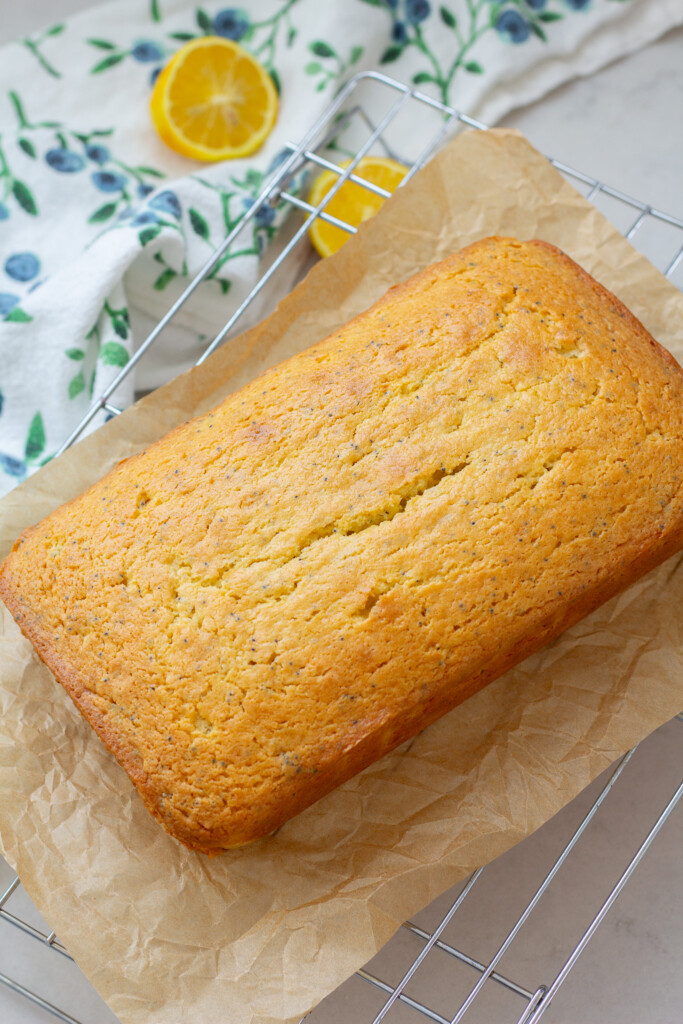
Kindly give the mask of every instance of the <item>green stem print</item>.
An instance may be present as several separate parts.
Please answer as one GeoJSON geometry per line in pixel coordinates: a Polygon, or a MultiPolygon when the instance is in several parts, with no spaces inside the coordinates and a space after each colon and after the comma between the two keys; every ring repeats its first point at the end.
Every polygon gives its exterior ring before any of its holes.
{"type": "Polygon", "coordinates": [[[65,30],[66,25],[62,23],[53,26],[35,38],[25,37],[20,41],[37,60],[40,65],[51,77],[62,78],[61,72],[56,69],[47,59],[41,51],[40,47],[48,39],[59,35],[65,30]]]}
{"type": "MultiPolygon", "coordinates": [[[[2,195],[2,206],[3,218],[9,215],[6,203],[11,198],[15,201],[21,210],[32,216],[38,216],[38,207],[34,195],[25,182],[13,175],[4,147],[2,134],[0,132],[0,188],[2,195]]],[[[19,145],[29,156],[36,157],[32,142],[19,138],[19,145]]]]}
{"type": "MultiPolygon", "coordinates": [[[[198,31],[175,31],[167,33],[168,42],[157,39],[140,39],[128,48],[120,46],[112,40],[100,38],[90,38],[86,41],[101,54],[91,69],[90,74],[99,74],[119,64],[129,57],[138,63],[154,65],[150,81],[151,85],[163,65],[179,44],[208,35],[217,36],[237,42],[259,59],[270,73],[278,90],[281,86],[280,78],[275,66],[276,53],[283,39],[286,47],[291,47],[297,37],[298,31],[292,22],[290,11],[300,0],[285,0],[280,9],[267,18],[257,21],[251,21],[248,11],[241,8],[225,8],[212,16],[201,7],[195,8],[194,16],[198,31]]],[[[152,0],[150,14],[151,22],[158,23],[162,20],[159,5],[152,0]]]]}
{"type": "MultiPolygon", "coordinates": [[[[243,217],[243,211],[233,219],[230,211],[231,201],[235,199],[236,192],[228,190],[206,179],[194,177],[198,183],[211,190],[218,196],[220,202],[223,221],[223,228],[222,237],[227,236],[243,217]]],[[[211,229],[207,220],[198,210],[190,207],[189,214],[190,224],[194,232],[214,250],[219,242],[211,240],[211,229]]],[[[223,254],[207,276],[207,280],[216,281],[221,289],[222,294],[226,295],[230,289],[232,283],[230,279],[221,275],[220,271],[227,262],[239,254],[230,248],[227,253],[223,254]]],[[[258,254],[258,248],[253,248],[254,254],[258,254]]]]}
{"type": "Polygon", "coordinates": [[[90,70],[90,74],[99,74],[117,65],[128,57],[132,57],[136,62],[142,64],[158,64],[163,63],[173,50],[164,44],[156,41],[142,39],[137,41],[129,48],[122,48],[112,41],[100,38],[89,38],[85,41],[101,53],[99,58],[90,70]]]}
{"type": "Polygon", "coordinates": [[[65,356],[77,364],[78,370],[70,380],[68,386],[68,396],[72,401],[86,389],[86,378],[88,382],[89,397],[92,401],[96,376],[96,364],[101,348],[101,333],[98,319],[84,338],[83,347],[71,347],[64,352],[65,356]]]}
{"type": "Polygon", "coordinates": [[[261,29],[267,29],[268,31],[264,39],[250,51],[265,65],[273,78],[279,93],[281,84],[274,66],[279,32],[281,27],[286,31],[286,46],[290,48],[297,36],[297,31],[291,22],[290,10],[299,0],[287,0],[281,10],[277,12],[268,19],[252,23],[248,31],[243,38],[243,43],[250,41],[261,29]]]}
{"type": "Polygon", "coordinates": [[[153,288],[157,291],[163,291],[173,280],[182,275],[187,277],[188,271],[187,260],[183,260],[182,268],[178,271],[167,262],[162,252],[156,252],[153,258],[163,268],[153,284],[153,288]]]}
{"type": "Polygon", "coordinates": [[[444,103],[448,103],[452,85],[460,68],[470,74],[481,74],[485,71],[479,61],[471,59],[470,52],[483,35],[495,31],[505,43],[521,44],[534,37],[546,43],[547,37],[543,24],[561,20],[564,14],[549,7],[560,0],[537,0],[531,4],[528,0],[465,0],[465,13],[457,16],[450,7],[443,4],[438,7],[440,27],[453,34],[455,45],[453,56],[447,62],[440,60],[427,39],[426,26],[433,27],[436,19],[431,20],[432,6],[429,0],[404,0],[400,3],[384,3],[380,0],[361,0],[366,4],[376,7],[382,7],[391,18],[391,42],[380,58],[380,64],[389,64],[398,60],[407,48],[415,48],[424,58],[426,66],[413,74],[412,81],[414,85],[433,84],[444,103]]]}
{"type": "Polygon", "coordinates": [[[105,299],[104,310],[108,316],[115,333],[121,338],[125,340],[128,338],[129,328],[129,316],[127,308],[125,306],[119,309],[113,309],[105,299]]]}
{"type": "Polygon", "coordinates": [[[126,164],[120,160],[112,158],[110,162],[132,177],[141,185],[146,185],[145,178],[150,177],[156,179],[165,179],[165,173],[156,168],[143,165],[134,166],[126,164]]]}
{"type": "Polygon", "coordinates": [[[359,61],[364,51],[363,47],[359,45],[351,47],[348,59],[344,61],[334,48],[328,43],[321,40],[310,42],[308,49],[317,59],[306,64],[304,69],[307,75],[317,77],[316,91],[322,91],[330,84],[338,80],[359,61]]]}
{"type": "MultiPolygon", "coordinates": [[[[72,131],[56,121],[31,122],[17,92],[13,90],[8,95],[16,116],[20,133],[40,129],[54,129],[56,145],[44,153],[45,162],[57,172],[80,172],[90,165],[92,182],[107,200],[96,207],[87,218],[89,224],[104,224],[128,208],[139,198],[143,198],[153,190],[157,182],[166,176],[157,168],[144,165],[130,165],[114,157],[104,141],[113,134],[113,129],[96,129],[86,133],[72,131]]],[[[0,181],[4,176],[6,196],[10,191],[25,211],[34,215],[38,212],[35,200],[26,185],[12,177],[0,139],[0,181]]],[[[17,142],[26,155],[34,159],[38,158],[37,148],[28,136],[20,135],[17,142]]]]}
{"type": "Polygon", "coordinates": [[[465,58],[468,52],[481,36],[491,28],[488,16],[483,24],[478,24],[478,19],[487,0],[480,0],[476,5],[469,0],[470,24],[468,35],[463,39],[456,22],[445,17],[447,9],[441,8],[441,16],[445,25],[453,30],[458,43],[458,51],[450,66],[444,74],[428,48],[419,25],[415,26],[415,43],[423,54],[429,57],[433,70],[433,76],[417,74],[414,78],[415,85],[426,81],[433,82],[439,90],[444,103],[448,101],[451,83],[457,71],[461,66],[470,73],[481,74],[484,70],[478,62],[466,62],[465,58]]]}
{"type": "Polygon", "coordinates": [[[67,390],[70,401],[75,399],[87,389],[91,400],[93,396],[98,363],[118,369],[124,367],[131,357],[125,346],[119,341],[113,340],[103,341],[103,333],[109,333],[111,329],[119,339],[127,340],[130,332],[129,315],[126,307],[115,308],[109,301],[105,300],[100,315],[84,338],[80,346],[71,347],[65,350],[64,355],[75,364],[76,373],[69,381],[67,390]]]}
{"type": "MultiPolygon", "coordinates": [[[[194,180],[206,188],[212,190],[219,198],[223,222],[223,229],[218,238],[213,238],[209,222],[197,209],[189,209],[190,225],[195,233],[213,249],[237,226],[258,195],[263,185],[264,177],[263,173],[253,168],[245,170],[244,177],[231,176],[232,190],[224,188],[206,179],[195,176],[194,180]],[[241,209],[234,213],[235,204],[241,204],[241,209]]],[[[277,207],[263,205],[251,220],[252,232],[251,241],[241,248],[231,248],[222,255],[207,277],[207,280],[216,280],[224,294],[228,293],[232,282],[220,273],[226,263],[240,257],[260,255],[277,230],[277,220],[278,212],[284,211],[286,204],[282,203],[277,207]]]]}
{"type": "Polygon", "coordinates": [[[7,94],[16,116],[19,130],[42,128],[57,128],[61,127],[60,123],[52,121],[31,122],[26,115],[22,102],[16,91],[12,90],[7,94]]]}
{"type": "MultiPolygon", "coordinates": [[[[99,363],[120,369],[128,363],[130,355],[125,346],[118,341],[110,340],[100,345],[98,355],[99,363]]],[[[125,306],[118,308],[114,308],[105,300],[102,314],[102,318],[107,317],[115,334],[124,341],[129,338],[130,324],[128,310],[125,306]]]]}
{"type": "Polygon", "coordinates": [[[385,50],[380,59],[381,64],[392,63],[400,58],[407,47],[414,47],[423,55],[428,67],[413,74],[412,80],[414,85],[434,84],[443,102],[448,103],[451,86],[456,73],[461,67],[470,73],[482,73],[483,69],[478,62],[466,60],[468,53],[477,41],[495,25],[495,18],[501,5],[485,0],[466,0],[467,22],[462,26],[450,9],[443,5],[439,9],[440,22],[455,38],[455,53],[449,64],[441,63],[426,39],[422,24],[430,12],[430,4],[417,0],[412,5],[408,3],[406,20],[401,20],[394,14],[392,32],[393,43],[385,50]]]}

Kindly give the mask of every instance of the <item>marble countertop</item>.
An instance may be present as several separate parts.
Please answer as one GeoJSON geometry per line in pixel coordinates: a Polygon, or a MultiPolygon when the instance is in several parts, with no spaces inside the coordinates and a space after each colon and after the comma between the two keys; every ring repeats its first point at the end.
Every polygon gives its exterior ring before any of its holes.
{"type": "MultiPolygon", "coordinates": [[[[510,114],[502,123],[522,130],[538,149],[683,219],[683,28],[593,75],[567,84],[535,104],[510,114]]],[[[677,808],[545,1017],[544,1024],[677,1023],[681,1018],[683,987],[680,952],[683,947],[683,884],[680,853],[683,843],[683,807],[677,808]]],[[[683,721],[674,720],[645,742],[587,836],[500,968],[531,987],[550,981],[683,776],[683,721]]],[[[446,939],[484,962],[495,950],[591,799],[597,783],[534,835],[489,867],[480,892],[449,929],[446,939]]],[[[74,965],[0,921],[0,972],[43,994],[78,1020],[91,1024],[115,1024],[114,1018],[74,965]]],[[[445,1013],[459,1002],[454,997],[477,980],[473,972],[437,949],[410,990],[416,1000],[428,991],[430,1005],[445,1013]]],[[[87,0],[24,0],[16,4],[2,3],[0,43],[88,6],[87,0]]],[[[381,1004],[375,988],[352,980],[310,1015],[311,1024],[346,1024],[370,1020],[381,1004]]],[[[56,1018],[0,985],[0,1020],[5,1024],[46,1024],[56,1018]]],[[[408,933],[402,933],[375,959],[374,970],[389,981],[396,981],[417,951],[408,933]]],[[[516,1022],[525,1004],[505,999],[497,990],[467,1022],[516,1022]]],[[[427,931],[447,906],[445,895],[424,911],[419,922],[427,931]]],[[[40,917],[22,892],[13,910],[40,925],[40,917]]],[[[387,1020],[417,1022],[425,1018],[399,1004],[387,1020]]],[[[0,892],[13,876],[8,866],[0,861],[0,892]]]]}

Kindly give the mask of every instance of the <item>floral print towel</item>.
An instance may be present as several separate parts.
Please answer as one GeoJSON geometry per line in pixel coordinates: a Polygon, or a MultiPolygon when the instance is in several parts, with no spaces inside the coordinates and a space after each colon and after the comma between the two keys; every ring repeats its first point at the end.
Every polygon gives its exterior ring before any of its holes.
{"type": "MultiPolygon", "coordinates": [[[[138,311],[137,334],[163,312],[188,276],[196,272],[253,201],[269,171],[282,159],[285,142],[297,140],[349,76],[360,69],[377,68],[491,122],[515,105],[535,99],[571,75],[584,73],[648,41],[683,19],[679,0],[435,0],[243,0],[240,7],[172,0],[124,0],[99,7],[4,47],[0,59],[0,494],[50,459],[97,395],[129,361],[136,341],[131,323],[131,302],[138,311]],[[281,94],[280,116],[271,137],[252,159],[202,167],[167,150],[152,131],[147,110],[151,85],[170,55],[187,40],[210,33],[238,41],[263,61],[281,94]]],[[[282,213],[266,208],[254,220],[250,240],[224,259],[210,272],[195,321],[170,331],[158,342],[156,370],[141,383],[149,388],[199,353],[199,336],[227,318],[257,277],[261,253],[276,233],[282,213]]],[[[132,401],[134,382],[130,377],[115,395],[119,406],[132,401]]]]}

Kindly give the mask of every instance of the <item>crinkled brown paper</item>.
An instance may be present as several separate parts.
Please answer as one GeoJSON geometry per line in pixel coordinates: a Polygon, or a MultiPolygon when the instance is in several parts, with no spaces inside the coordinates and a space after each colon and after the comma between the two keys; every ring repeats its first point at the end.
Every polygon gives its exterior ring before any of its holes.
{"type": "MultiPolygon", "coordinates": [[[[496,857],[544,823],[619,755],[683,708],[683,558],[678,556],[396,751],[288,823],[273,837],[214,859],[184,850],[149,817],[128,779],[38,659],[5,610],[0,657],[0,844],[34,901],[124,1024],[252,1024],[294,1021],[372,956],[404,920],[474,868],[496,857]]],[[[371,304],[390,286],[475,239],[495,233],[555,242],[625,301],[661,343],[683,358],[683,297],[515,132],[468,133],[451,143],[331,260],[320,263],[266,321],[229,343],[201,367],[160,389],[18,487],[0,504],[0,554],[5,555],[17,533],[93,482],[114,464],[197,412],[203,411],[266,367],[310,345],[371,304]]]]}

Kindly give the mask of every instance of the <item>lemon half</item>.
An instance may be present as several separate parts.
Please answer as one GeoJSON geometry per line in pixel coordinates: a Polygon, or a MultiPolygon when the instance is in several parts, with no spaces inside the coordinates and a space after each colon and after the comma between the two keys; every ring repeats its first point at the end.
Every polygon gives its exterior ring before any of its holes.
{"type": "Polygon", "coordinates": [[[230,40],[210,36],[190,41],[180,48],[158,77],[153,90],[150,106],[152,120],[159,135],[170,148],[186,156],[203,161],[214,161],[247,156],[259,148],[274,126],[278,109],[278,97],[272,78],[266,69],[245,50],[230,40]]]}
{"type": "MultiPolygon", "coordinates": [[[[351,181],[346,181],[324,208],[325,212],[355,227],[374,216],[384,203],[385,198],[351,181]]],[[[361,159],[354,169],[354,174],[379,186],[391,193],[395,190],[408,172],[408,168],[393,159],[386,157],[367,156],[361,159]]],[[[347,232],[318,218],[313,223],[309,229],[309,238],[320,256],[327,257],[338,251],[351,235],[347,232]]],[[[340,177],[333,171],[324,171],[314,181],[307,200],[316,207],[340,177]]],[[[351,161],[346,160],[341,166],[346,168],[351,161]]]]}

